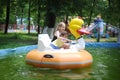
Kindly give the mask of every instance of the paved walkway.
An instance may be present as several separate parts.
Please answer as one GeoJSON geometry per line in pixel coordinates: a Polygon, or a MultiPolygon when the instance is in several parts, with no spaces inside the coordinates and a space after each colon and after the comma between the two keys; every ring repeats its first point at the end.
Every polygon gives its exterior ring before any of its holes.
{"type": "MultiPolygon", "coordinates": [[[[24,33],[28,33],[28,30],[22,30],[12,29],[8,29],[8,32],[15,32],[24,33]]],[[[30,30],[30,32],[35,33],[37,33],[36,30],[30,30]]]]}

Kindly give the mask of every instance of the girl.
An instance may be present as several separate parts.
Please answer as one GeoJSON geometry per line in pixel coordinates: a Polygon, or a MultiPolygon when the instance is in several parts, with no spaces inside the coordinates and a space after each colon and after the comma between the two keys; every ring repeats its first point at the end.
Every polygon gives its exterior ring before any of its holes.
{"type": "Polygon", "coordinates": [[[62,31],[65,31],[66,27],[65,28],[65,23],[64,22],[60,22],[57,26],[56,30],[54,34],[54,36],[52,40],[52,42],[58,38],[59,38],[62,31]]]}

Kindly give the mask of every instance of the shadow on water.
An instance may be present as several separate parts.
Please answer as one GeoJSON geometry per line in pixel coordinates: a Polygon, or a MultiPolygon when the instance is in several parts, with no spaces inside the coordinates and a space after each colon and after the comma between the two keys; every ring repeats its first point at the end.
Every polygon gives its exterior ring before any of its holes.
{"type": "Polygon", "coordinates": [[[21,54],[16,54],[5,57],[7,58],[1,59],[0,60],[0,80],[119,80],[120,78],[119,74],[120,70],[120,59],[119,54],[120,56],[120,50],[118,49],[114,49],[94,48],[87,48],[87,51],[91,53],[93,56],[93,64],[89,67],[80,69],[76,69],[58,70],[46,68],[37,68],[30,65],[26,65],[25,60],[25,54],[19,55],[21,54]]]}

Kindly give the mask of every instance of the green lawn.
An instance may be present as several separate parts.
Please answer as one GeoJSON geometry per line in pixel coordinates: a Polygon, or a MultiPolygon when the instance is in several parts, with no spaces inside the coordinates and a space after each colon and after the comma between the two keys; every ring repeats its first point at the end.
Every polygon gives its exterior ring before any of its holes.
{"type": "Polygon", "coordinates": [[[37,44],[37,39],[38,41],[37,34],[33,33],[32,32],[29,36],[27,33],[10,33],[6,34],[0,33],[0,49],[11,48],[19,47],[20,46],[33,45],[37,44]]]}
{"type": "MultiPolygon", "coordinates": [[[[117,42],[117,38],[116,37],[112,37],[110,38],[102,38],[101,37],[100,42],[117,42]]],[[[96,42],[96,38],[85,38],[85,41],[88,42],[96,42]]]]}
{"type": "MultiPolygon", "coordinates": [[[[38,41],[38,37],[37,33],[32,33],[29,35],[26,33],[10,33],[6,34],[0,33],[0,49],[13,48],[21,46],[32,45],[36,45],[38,41]]],[[[100,41],[103,42],[116,42],[117,40],[117,38],[101,38],[100,41]]],[[[96,42],[96,38],[85,38],[87,37],[84,38],[86,42],[96,42]]]]}

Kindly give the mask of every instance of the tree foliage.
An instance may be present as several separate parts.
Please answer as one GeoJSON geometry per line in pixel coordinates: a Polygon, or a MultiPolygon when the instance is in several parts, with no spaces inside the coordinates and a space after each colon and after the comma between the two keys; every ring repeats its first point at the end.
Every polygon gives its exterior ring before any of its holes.
{"type": "MultiPolygon", "coordinates": [[[[49,0],[31,0],[30,14],[29,18],[33,18],[34,22],[34,24],[38,25],[43,26],[43,22],[45,22],[44,24],[48,26],[50,26],[49,25],[54,27],[55,21],[59,18],[64,18],[66,16],[80,16],[84,19],[86,24],[87,24],[93,20],[98,14],[101,14],[104,19],[104,21],[108,22],[116,26],[120,25],[120,15],[119,17],[120,12],[119,7],[120,9],[120,0],[68,0],[49,0]],[[50,19],[54,19],[53,18],[56,20],[51,21],[50,19]],[[94,7],[93,5],[94,3],[94,7]]],[[[21,24],[23,23],[22,18],[28,18],[29,6],[29,2],[30,0],[11,0],[10,3],[10,15],[9,24],[13,24],[16,23],[16,19],[19,18],[21,19],[21,24]]],[[[0,8],[0,23],[7,23],[5,22],[7,11],[6,13],[7,0],[3,1],[5,2],[1,1],[0,3],[1,7],[0,8]]]]}

